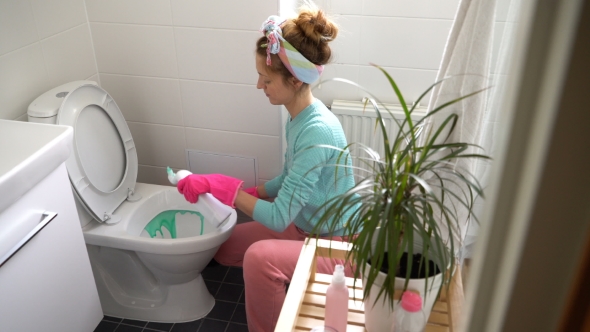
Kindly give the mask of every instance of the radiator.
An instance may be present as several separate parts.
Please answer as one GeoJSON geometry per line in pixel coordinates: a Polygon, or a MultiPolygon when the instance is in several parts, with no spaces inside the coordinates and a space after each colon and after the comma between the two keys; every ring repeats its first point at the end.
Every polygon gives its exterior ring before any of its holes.
{"type": "MultiPolygon", "coordinates": [[[[381,127],[376,125],[377,114],[369,102],[365,108],[363,101],[356,101],[334,100],[330,109],[337,117],[341,123],[348,143],[361,143],[378,152],[381,157],[384,153],[384,144],[381,132],[381,127]]],[[[398,125],[391,115],[401,122],[405,117],[403,110],[400,105],[385,104],[380,107],[382,117],[390,140],[394,139],[399,129],[398,125]],[[386,111],[383,106],[390,110],[392,114],[386,111]]],[[[357,157],[367,157],[366,153],[356,144],[350,146],[350,151],[353,157],[353,165],[357,167],[361,164],[357,157]]],[[[418,106],[412,113],[412,120],[416,121],[423,117],[426,113],[426,108],[418,106]]]]}

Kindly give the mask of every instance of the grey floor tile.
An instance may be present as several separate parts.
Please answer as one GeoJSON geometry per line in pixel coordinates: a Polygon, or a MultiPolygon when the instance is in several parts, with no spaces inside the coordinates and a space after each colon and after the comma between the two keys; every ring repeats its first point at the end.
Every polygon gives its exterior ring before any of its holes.
{"type": "Polygon", "coordinates": [[[239,323],[243,324],[247,324],[245,305],[241,304],[238,304],[231,319],[231,322],[239,323]]]}
{"type": "Polygon", "coordinates": [[[226,331],[227,332],[248,332],[248,328],[247,325],[238,324],[234,323],[229,323],[229,325],[226,331]]]}
{"type": "Polygon", "coordinates": [[[226,274],[229,269],[229,267],[228,267],[220,265],[212,267],[207,267],[202,271],[202,275],[203,279],[213,281],[222,282],[225,277],[226,274]]]}
{"type": "Polygon", "coordinates": [[[245,289],[242,293],[238,302],[242,304],[245,304],[245,289]]]}
{"type": "Polygon", "coordinates": [[[223,281],[225,283],[230,283],[244,285],[243,273],[243,269],[239,267],[230,267],[223,281]]]}
{"type": "Polygon", "coordinates": [[[208,319],[204,319],[199,330],[199,332],[225,332],[228,324],[228,322],[216,320],[208,319]]]}
{"type": "Polygon", "coordinates": [[[202,320],[197,320],[195,321],[188,322],[182,323],[175,323],[172,329],[171,328],[171,332],[196,332],[198,331],[201,324],[202,320]]]}
{"type": "Polygon", "coordinates": [[[124,319],[115,317],[105,315],[103,318],[103,320],[113,322],[119,323],[124,319]]]}
{"type": "Polygon", "coordinates": [[[143,321],[127,319],[123,319],[121,323],[122,324],[135,326],[144,328],[147,324],[147,321],[143,321]]]}
{"type": "Polygon", "coordinates": [[[103,320],[102,320],[95,329],[94,332],[114,332],[117,327],[119,323],[111,322],[103,320]]]}
{"type": "Polygon", "coordinates": [[[145,327],[147,329],[158,331],[169,332],[172,328],[174,324],[172,323],[171,323],[149,322],[148,323],[145,327]]]}
{"type": "Polygon", "coordinates": [[[237,305],[236,303],[227,302],[223,301],[216,300],[215,306],[207,316],[207,318],[211,318],[220,320],[229,321],[231,318],[237,305]]]}
{"type": "Polygon", "coordinates": [[[209,292],[212,296],[215,296],[221,285],[221,282],[213,281],[209,280],[205,280],[205,283],[207,288],[209,292]]]}
{"type": "Polygon", "coordinates": [[[238,302],[243,291],[244,286],[234,284],[230,284],[222,283],[220,287],[215,296],[215,299],[224,301],[233,302],[238,302]]]}
{"type": "Polygon", "coordinates": [[[121,323],[116,329],[115,332],[142,332],[143,330],[143,328],[141,327],[129,325],[126,325],[121,323]]]}

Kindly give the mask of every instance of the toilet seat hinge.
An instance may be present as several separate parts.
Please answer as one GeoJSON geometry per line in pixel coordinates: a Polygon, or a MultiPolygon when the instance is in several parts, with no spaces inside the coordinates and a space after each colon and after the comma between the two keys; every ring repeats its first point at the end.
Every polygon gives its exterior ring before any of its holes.
{"type": "Polygon", "coordinates": [[[139,194],[134,192],[134,190],[130,188],[128,188],[127,201],[134,202],[136,202],[142,199],[142,196],[139,194]]]}
{"type": "Polygon", "coordinates": [[[121,217],[111,214],[105,212],[103,217],[102,222],[108,224],[115,224],[121,221],[121,217]]]}

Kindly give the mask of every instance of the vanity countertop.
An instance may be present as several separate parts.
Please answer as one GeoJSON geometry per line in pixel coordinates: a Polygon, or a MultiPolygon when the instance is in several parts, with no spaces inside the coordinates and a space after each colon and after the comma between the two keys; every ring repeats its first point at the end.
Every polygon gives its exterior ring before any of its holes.
{"type": "Polygon", "coordinates": [[[73,129],[68,126],[25,122],[6,120],[0,120],[0,212],[12,204],[65,161],[69,157],[72,146],[73,134],[73,129]]]}

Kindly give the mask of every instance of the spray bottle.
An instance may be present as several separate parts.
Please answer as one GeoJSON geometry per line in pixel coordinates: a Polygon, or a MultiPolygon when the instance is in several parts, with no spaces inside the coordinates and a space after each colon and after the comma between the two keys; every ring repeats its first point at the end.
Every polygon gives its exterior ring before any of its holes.
{"type": "Polygon", "coordinates": [[[174,171],[169,167],[167,167],[168,181],[169,179],[170,183],[176,186],[180,180],[181,180],[187,176],[193,174],[193,173],[187,170],[179,170],[178,172],[174,173],[174,171]]]}
{"type": "Polygon", "coordinates": [[[345,332],[348,318],[348,309],[349,293],[348,288],[345,283],[344,269],[343,265],[336,265],[333,275],[331,283],[328,288],[326,294],[325,319],[325,326],[330,327],[339,332],[345,332]]]}
{"type": "MultiPolygon", "coordinates": [[[[199,202],[204,202],[206,206],[208,206],[210,210],[214,217],[206,220],[215,225],[217,229],[221,228],[224,225],[229,221],[232,214],[233,209],[215,199],[211,194],[207,193],[199,196],[199,202]]],[[[169,167],[167,167],[168,181],[169,179],[170,183],[176,186],[178,182],[189,175],[194,174],[187,170],[180,170],[176,173],[169,167]]]]}

